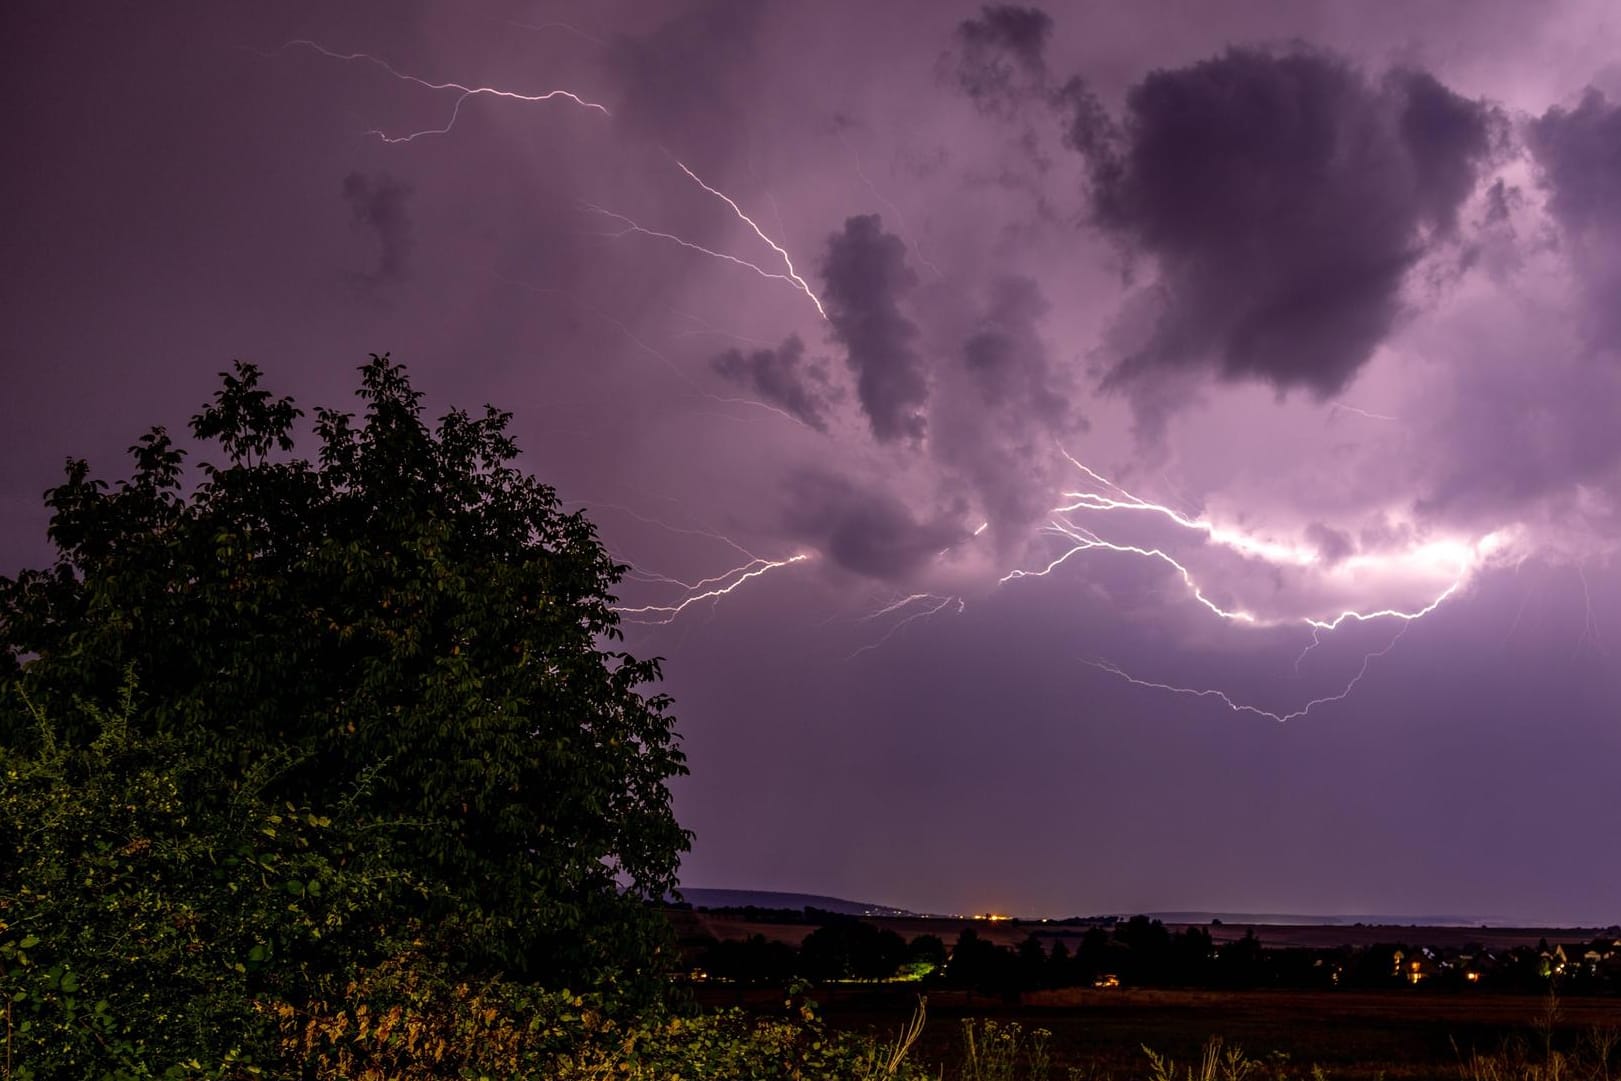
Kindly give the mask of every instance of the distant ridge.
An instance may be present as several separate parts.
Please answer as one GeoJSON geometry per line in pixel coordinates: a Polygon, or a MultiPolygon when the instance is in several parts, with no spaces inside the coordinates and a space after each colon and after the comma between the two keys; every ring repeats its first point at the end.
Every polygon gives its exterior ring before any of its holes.
{"type": "MultiPolygon", "coordinates": [[[[1387,927],[1550,927],[1577,927],[1496,916],[1353,914],[1343,915],[1202,911],[1152,911],[1144,914],[1167,924],[1202,925],[1218,920],[1225,925],[1324,927],[1378,926],[1387,927]]],[[[763,890],[695,888],[682,888],[681,899],[696,908],[755,908],[797,910],[808,908],[849,916],[948,918],[939,913],[918,912],[893,906],[822,895],[763,890]]],[[[1040,917],[1021,913],[1017,918],[1031,922],[1040,921],[1040,917]]],[[[1123,920],[1136,913],[1117,913],[1115,917],[1123,920]]],[[[1097,921],[1099,915],[1083,918],[1097,921]]]]}
{"type": "Polygon", "coordinates": [[[1450,915],[1397,915],[1375,914],[1349,915],[1318,915],[1279,913],[1172,911],[1145,913],[1150,917],[1168,924],[1207,924],[1215,920],[1234,925],[1301,926],[1351,926],[1430,927],[1537,926],[1506,919],[1450,915]]]}
{"type": "Polygon", "coordinates": [[[896,907],[820,895],[758,890],[683,888],[681,892],[682,899],[696,908],[736,908],[749,907],[800,910],[809,907],[842,915],[907,917],[925,915],[896,907]]]}

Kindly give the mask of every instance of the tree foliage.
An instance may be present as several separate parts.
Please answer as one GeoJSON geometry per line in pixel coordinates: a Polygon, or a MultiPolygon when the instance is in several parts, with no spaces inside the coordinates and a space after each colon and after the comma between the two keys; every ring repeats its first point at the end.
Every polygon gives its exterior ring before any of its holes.
{"type": "MultiPolygon", "coordinates": [[[[184,762],[168,774],[194,825],[243,802],[331,819],[340,802],[348,836],[370,836],[411,890],[396,900],[433,955],[470,971],[507,971],[544,984],[626,988],[658,965],[663,923],[647,904],[671,891],[688,837],[672,816],[666,781],[686,771],[664,694],[648,693],[659,664],[623,653],[612,591],[621,575],[582,513],[563,513],[555,492],[517,468],[507,412],[449,412],[431,429],[403,367],[376,355],[361,370],[362,415],[316,409],[314,460],[295,455],[301,410],[262,387],[259,369],[240,363],[190,425],[195,438],[214,447],[195,480],[183,469],[185,453],[158,427],[133,446],[134,475],[110,487],[73,459],[63,483],[46,494],[56,565],[0,581],[0,747],[10,764],[94,748],[131,674],[138,694],[122,720],[126,740],[171,748],[184,762]]],[[[12,904],[27,854],[8,840],[0,885],[12,904]]],[[[106,839],[107,846],[138,842],[140,829],[132,824],[106,839]]]]}

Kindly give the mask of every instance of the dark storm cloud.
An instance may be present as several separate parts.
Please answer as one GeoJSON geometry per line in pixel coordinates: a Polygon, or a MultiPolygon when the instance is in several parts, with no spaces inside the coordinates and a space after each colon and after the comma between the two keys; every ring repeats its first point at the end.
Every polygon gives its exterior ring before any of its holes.
{"type": "Polygon", "coordinates": [[[1530,125],[1529,142],[1551,192],[1549,207],[1565,227],[1579,230],[1595,225],[1621,224],[1621,107],[1610,103],[1601,92],[1589,89],[1575,110],[1554,107],[1530,125]]]}
{"type": "Polygon", "coordinates": [[[1373,84],[1346,60],[1326,52],[1297,47],[1281,52],[1239,48],[1185,68],[1153,72],[1128,93],[1123,123],[1112,125],[1078,83],[1067,88],[1075,115],[1069,140],[1089,156],[1095,222],[1133,253],[1149,256],[1158,264],[1160,312],[1149,338],[1115,365],[1106,382],[1124,388],[1159,371],[1213,366],[1223,377],[1263,379],[1281,391],[1300,387],[1325,396],[1343,389],[1389,331],[1400,311],[1403,276],[1428,247],[1454,230],[1459,205],[1472,191],[1493,148],[1497,116],[1488,106],[1459,97],[1424,72],[1398,71],[1373,84]]]}
{"type": "Polygon", "coordinates": [[[878,441],[921,440],[925,429],[924,408],[929,395],[922,362],[914,347],[918,329],[902,312],[901,303],[917,284],[917,277],[906,264],[906,246],[898,237],[884,232],[878,215],[849,217],[843,231],[832,235],[822,272],[826,283],[825,302],[834,337],[846,347],[849,366],[857,377],[857,395],[878,441]]]}
{"type": "Polygon", "coordinates": [[[1053,27],[1052,18],[1038,8],[1002,5],[985,7],[979,16],[960,23],[955,37],[958,51],[952,59],[952,72],[958,86],[980,109],[1001,114],[1016,106],[1019,100],[1043,91],[1046,78],[1045,49],[1053,27]]]}
{"type": "Polygon", "coordinates": [[[1552,108],[1529,126],[1528,141],[1549,194],[1548,208],[1572,242],[1573,255],[1587,301],[1586,333],[1592,345],[1611,348],[1621,347],[1621,307],[1614,301],[1621,284],[1621,256],[1616,253],[1621,237],[1621,105],[1612,104],[1600,91],[1589,89],[1575,109],[1552,108]]]}
{"type": "Polygon", "coordinates": [[[785,489],[790,502],[787,518],[788,529],[817,545],[841,567],[861,575],[891,581],[907,578],[933,561],[942,550],[963,540],[968,534],[957,520],[943,514],[921,522],[901,500],[885,492],[859,488],[847,479],[819,471],[807,470],[791,475],[785,489]]]}
{"type": "Polygon", "coordinates": [[[343,181],[342,196],[349,206],[355,223],[371,231],[376,236],[378,247],[378,265],[365,277],[376,282],[396,280],[404,276],[413,242],[413,224],[406,208],[412,188],[385,173],[370,176],[352,171],[343,181]]]}
{"type": "Polygon", "coordinates": [[[832,384],[825,364],[819,361],[805,362],[803,342],[796,336],[790,336],[778,348],[754,350],[746,354],[737,348],[729,350],[714,359],[711,365],[722,377],[757,394],[764,400],[783,409],[812,428],[825,432],[827,428],[826,413],[839,396],[832,384]]]}

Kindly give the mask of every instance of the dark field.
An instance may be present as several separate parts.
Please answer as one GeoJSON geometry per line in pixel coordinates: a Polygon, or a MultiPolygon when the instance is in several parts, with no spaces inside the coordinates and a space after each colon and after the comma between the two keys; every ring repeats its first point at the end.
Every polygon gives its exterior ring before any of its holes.
{"type": "MultiPolygon", "coordinates": [[[[1289,1076],[1308,1076],[1311,1065],[1321,1066],[1333,1080],[1458,1078],[1469,1053],[1498,1054],[1516,1049],[1540,1059],[1550,1032],[1555,1050],[1581,1050],[1596,1030],[1621,1028],[1621,999],[1556,999],[1550,1025],[1550,1000],[1531,996],[1405,992],[1348,992],[1117,990],[1067,990],[1027,993],[1018,1005],[959,991],[936,991],[928,997],[928,1023],[913,1053],[913,1060],[944,1068],[947,1081],[957,1077],[963,1019],[978,1018],[1049,1030],[1054,1081],[1063,1081],[1066,1067],[1081,1068],[1084,1076],[1141,1077],[1147,1073],[1143,1044],[1182,1063],[1196,1063],[1203,1043],[1213,1035],[1263,1061],[1285,1054],[1289,1076]]],[[[916,995],[899,989],[822,988],[813,995],[834,1027],[893,1037],[910,1014],[916,995]]],[[[743,1004],[765,1012],[781,1008],[782,992],[711,987],[698,990],[700,1002],[717,1005],[743,1004]]]]}
{"type": "MultiPolygon", "coordinates": [[[[1200,924],[1217,944],[1241,939],[1251,929],[1266,948],[1326,948],[1391,943],[1456,949],[1472,944],[1491,949],[1533,946],[1545,938],[1549,943],[1585,941],[1608,929],[1539,927],[1448,927],[1381,924],[1333,925],[1274,925],[1231,923],[1218,925],[1200,924]]],[[[972,926],[982,939],[1013,948],[1031,935],[1048,947],[1060,940],[1072,949],[1089,927],[1028,920],[995,922],[939,917],[862,917],[862,922],[893,931],[908,941],[920,934],[934,934],[950,945],[964,926],[972,926]]],[[[796,946],[819,925],[814,922],[771,922],[747,919],[737,913],[671,909],[666,914],[680,936],[706,935],[721,940],[745,939],[755,934],[796,946]]],[[[1165,926],[1174,933],[1183,930],[1188,924],[1169,923],[1165,926]]]]}

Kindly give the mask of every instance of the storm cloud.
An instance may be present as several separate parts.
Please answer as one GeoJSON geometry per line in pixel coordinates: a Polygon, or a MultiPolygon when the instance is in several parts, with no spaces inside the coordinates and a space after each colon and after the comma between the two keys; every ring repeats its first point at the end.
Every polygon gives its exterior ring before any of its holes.
{"type": "Polygon", "coordinates": [[[920,571],[944,549],[964,540],[970,534],[953,515],[943,514],[920,520],[903,501],[888,492],[859,486],[846,478],[820,470],[806,469],[795,473],[784,487],[790,501],[786,518],[789,530],[817,544],[839,566],[857,574],[886,581],[903,580],[920,571]]]}
{"type": "Polygon", "coordinates": [[[1053,28],[1052,18],[1038,8],[1001,5],[985,7],[979,16],[960,22],[956,35],[957,52],[949,58],[952,74],[959,89],[984,111],[1005,115],[1031,95],[1045,92],[1046,76],[1045,50],[1053,28]]]}
{"type": "Polygon", "coordinates": [[[776,349],[758,349],[745,353],[737,348],[729,350],[712,360],[712,368],[725,379],[756,394],[765,401],[784,410],[807,425],[821,432],[827,432],[827,410],[842,396],[832,384],[825,364],[819,361],[805,361],[803,341],[796,335],[788,338],[776,349]]]}
{"type": "Polygon", "coordinates": [[[1070,139],[1089,154],[1094,221],[1133,256],[1151,259],[1159,274],[1151,290],[1158,313],[1147,338],[1113,364],[1105,384],[1125,390],[1163,370],[1209,369],[1224,378],[1261,380],[1282,392],[1299,388],[1323,397],[1342,391],[1392,329],[1402,309],[1402,284],[1409,269],[1431,246],[1454,232],[1459,207],[1475,186],[1493,148],[1495,114],[1488,106],[1462,98],[1424,72],[1401,70],[1373,83],[1348,60],[1328,52],[1299,46],[1283,51],[1241,48],[1187,67],[1153,72],[1130,90],[1119,126],[1101,131],[1099,114],[1084,94],[1070,139]]]}
{"type": "Polygon", "coordinates": [[[1621,239],[1621,107],[1609,101],[1599,90],[1589,89],[1574,109],[1554,107],[1529,125],[1528,142],[1549,192],[1548,209],[1562,227],[1576,258],[1587,299],[1587,333],[1594,345],[1612,349],[1621,347],[1621,312],[1615,302],[1616,289],[1621,286],[1621,258],[1616,248],[1621,239]]]}
{"type": "Polygon", "coordinates": [[[906,247],[899,237],[884,231],[878,215],[849,217],[842,231],[831,236],[823,269],[826,286],[825,301],[833,335],[846,349],[848,365],[857,378],[857,395],[875,438],[881,442],[921,441],[925,431],[924,409],[928,399],[928,385],[922,360],[914,347],[918,328],[902,311],[902,302],[917,285],[917,276],[906,264],[906,247]]]}
{"type": "Polygon", "coordinates": [[[343,181],[342,196],[350,208],[353,222],[374,234],[378,248],[376,267],[365,275],[372,282],[385,282],[398,279],[406,275],[408,259],[413,246],[413,223],[407,209],[407,202],[412,192],[411,187],[382,172],[373,176],[352,171],[343,181]]]}

